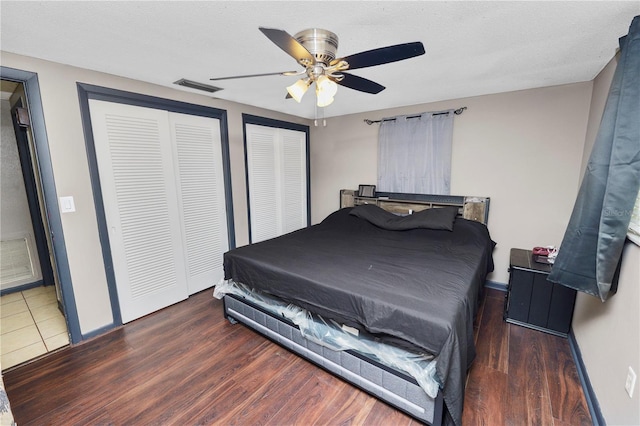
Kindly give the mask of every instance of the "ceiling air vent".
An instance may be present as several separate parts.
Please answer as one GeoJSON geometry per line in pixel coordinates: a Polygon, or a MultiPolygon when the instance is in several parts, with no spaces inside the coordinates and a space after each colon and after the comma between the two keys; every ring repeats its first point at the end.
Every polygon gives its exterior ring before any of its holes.
{"type": "Polygon", "coordinates": [[[198,90],[200,90],[212,93],[222,90],[221,88],[206,84],[197,82],[190,80],[185,79],[181,79],[174,82],[174,84],[198,90]]]}

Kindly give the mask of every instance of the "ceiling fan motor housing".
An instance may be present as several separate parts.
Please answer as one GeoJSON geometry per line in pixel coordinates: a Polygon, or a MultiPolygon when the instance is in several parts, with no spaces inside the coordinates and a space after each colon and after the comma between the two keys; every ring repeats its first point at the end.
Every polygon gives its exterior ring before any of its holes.
{"type": "Polygon", "coordinates": [[[334,33],[327,30],[314,28],[301,31],[295,34],[294,38],[313,55],[315,56],[317,62],[328,64],[334,59],[336,58],[336,53],[338,46],[338,36],[334,33]]]}

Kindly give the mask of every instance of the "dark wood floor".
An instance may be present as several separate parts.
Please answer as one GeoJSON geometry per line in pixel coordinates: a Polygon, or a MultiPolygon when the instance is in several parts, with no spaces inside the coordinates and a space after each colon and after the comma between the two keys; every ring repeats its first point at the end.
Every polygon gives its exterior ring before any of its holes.
{"type": "MultiPolygon", "coordinates": [[[[111,424],[120,425],[218,424],[263,425],[316,424],[321,425],[348,424],[395,425],[419,424],[409,417],[307,362],[240,325],[231,325],[223,319],[221,302],[212,298],[210,291],[204,291],[185,301],[133,322],[115,331],[77,346],[67,348],[41,359],[5,372],[4,380],[17,425],[111,424]]],[[[469,374],[465,400],[464,425],[553,425],[572,425],[591,424],[588,409],[579,383],[567,340],[502,322],[503,292],[488,290],[476,322],[478,356],[469,374]]]]}

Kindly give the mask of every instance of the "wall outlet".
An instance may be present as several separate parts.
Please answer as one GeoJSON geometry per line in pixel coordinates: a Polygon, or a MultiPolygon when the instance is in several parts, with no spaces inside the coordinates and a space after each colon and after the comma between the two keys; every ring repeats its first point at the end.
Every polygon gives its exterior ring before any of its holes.
{"type": "Polygon", "coordinates": [[[631,398],[633,394],[637,376],[633,369],[630,366],[628,369],[628,374],[626,379],[625,388],[630,398],[631,398]]]}

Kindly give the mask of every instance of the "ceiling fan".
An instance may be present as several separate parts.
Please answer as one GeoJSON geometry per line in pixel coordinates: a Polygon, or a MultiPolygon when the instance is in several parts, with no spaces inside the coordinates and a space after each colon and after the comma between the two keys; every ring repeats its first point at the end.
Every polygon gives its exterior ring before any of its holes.
{"type": "Polygon", "coordinates": [[[260,27],[260,31],[274,43],[298,62],[304,69],[300,71],[291,71],[244,75],[216,78],[210,80],[219,80],[277,75],[303,77],[287,88],[287,98],[292,98],[299,102],[312,84],[316,83],[317,106],[324,107],[331,104],[337,91],[337,85],[364,92],[374,94],[381,92],[385,87],[373,81],[346,72],[344,71],[374,66],[408,59],[425,53],[424,47],[421,42],[414,42],[389,46],[366,51],[344,57],[336,58],[336,53],[338,46],[338,38],[336,34],[327,30],[314,28],[301,31],[292,37],[284,30],[260,27]]]}

